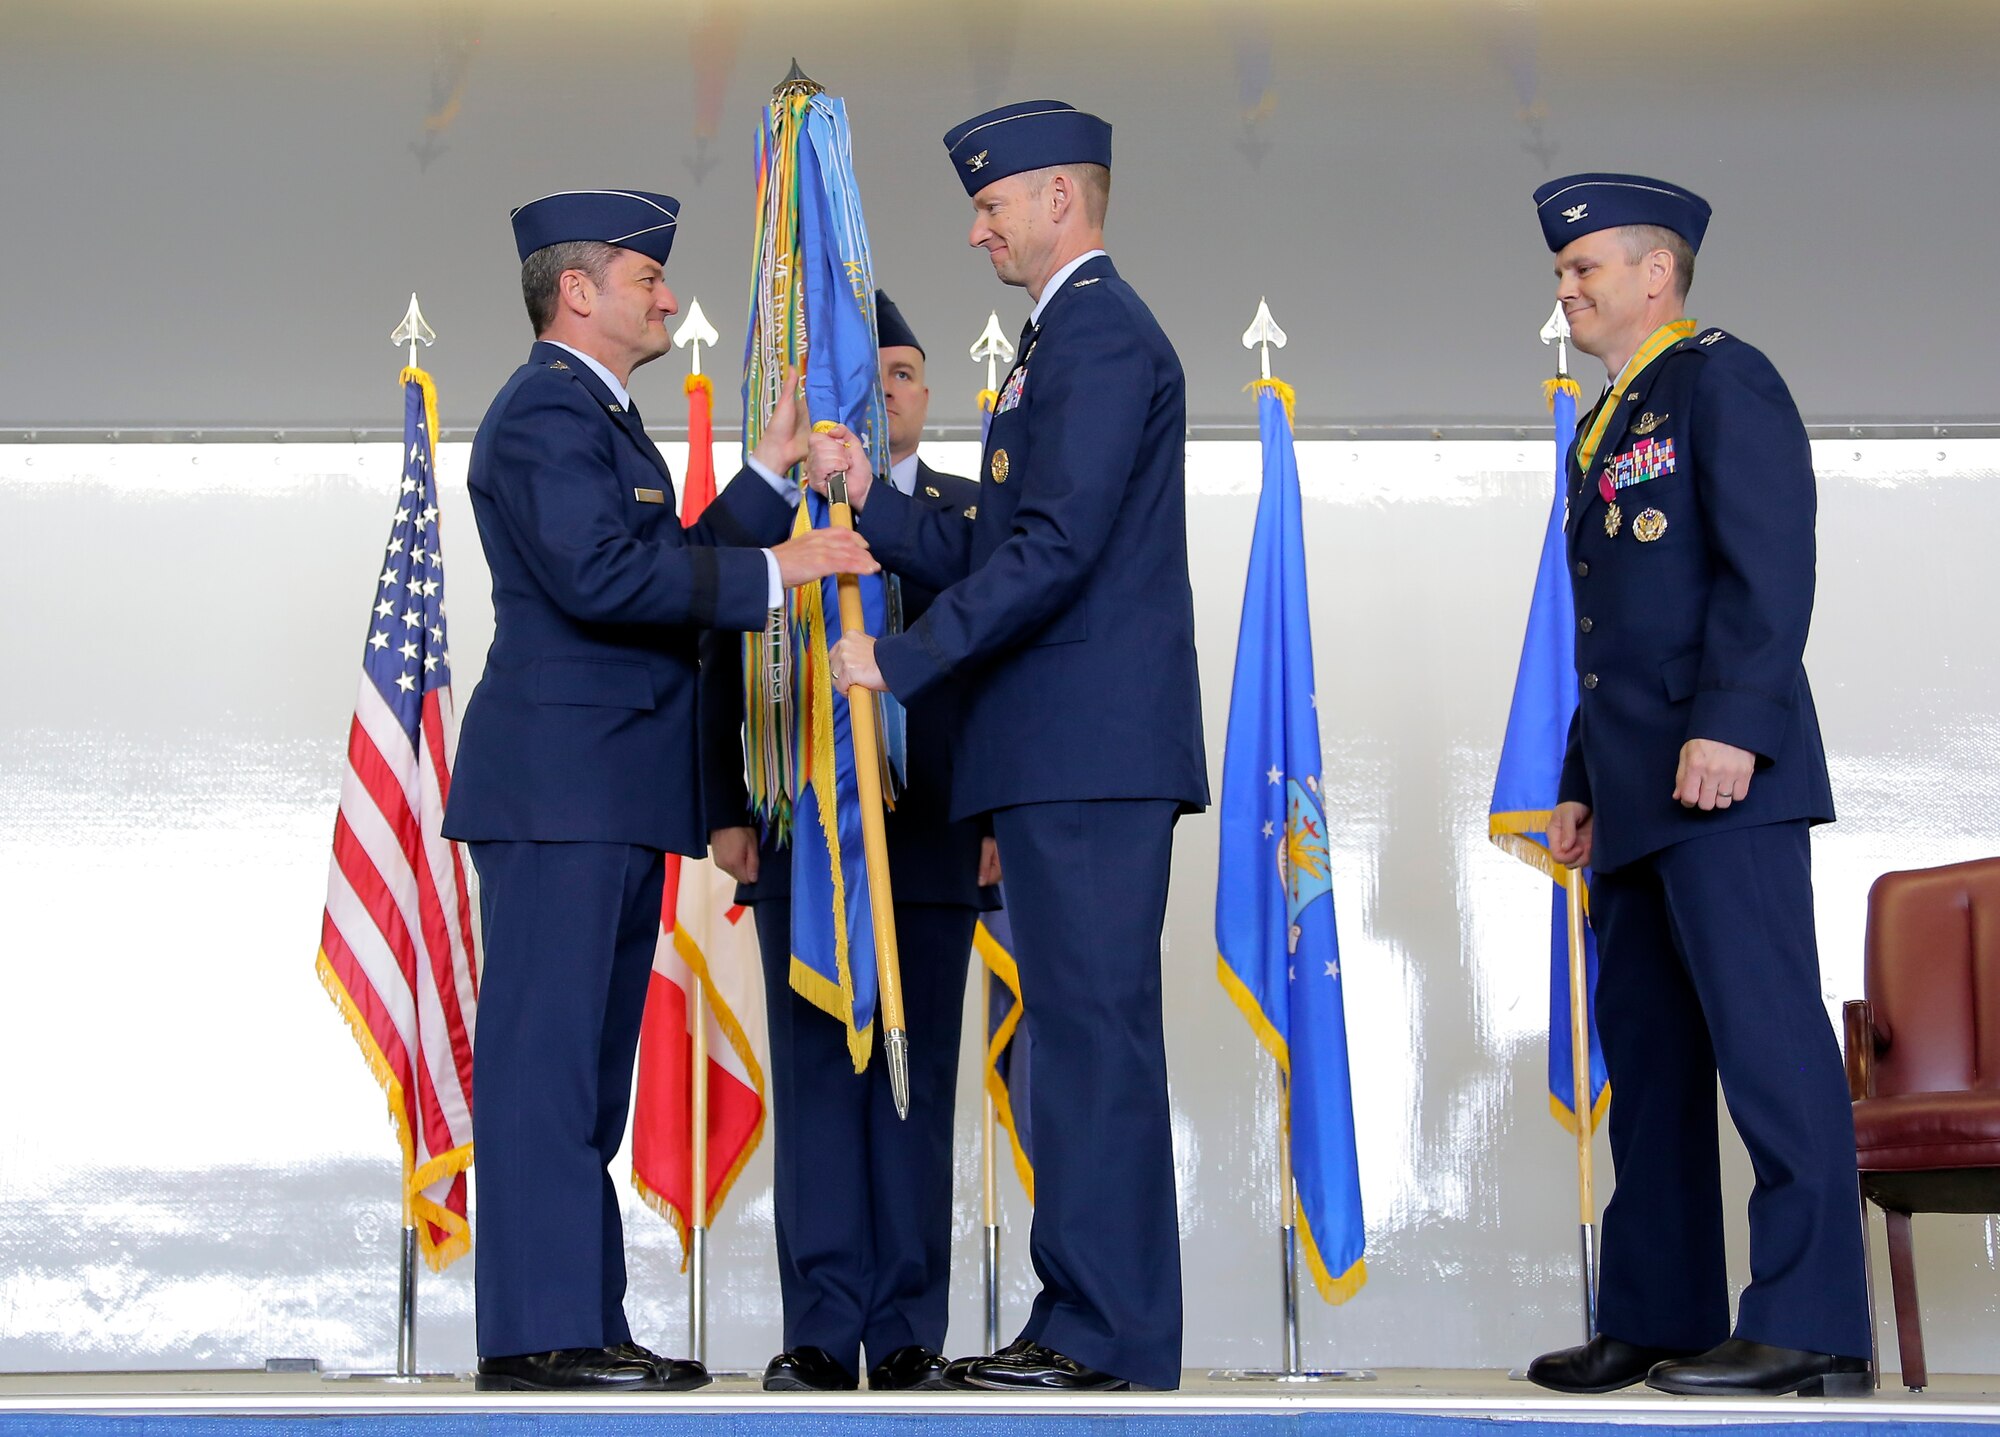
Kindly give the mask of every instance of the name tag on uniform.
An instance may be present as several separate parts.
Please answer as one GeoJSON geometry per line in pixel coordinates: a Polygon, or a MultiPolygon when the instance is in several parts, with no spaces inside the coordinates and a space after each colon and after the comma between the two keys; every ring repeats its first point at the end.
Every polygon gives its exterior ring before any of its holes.
{"type": "Polygon", "coordinates": [[[641,503],[665,505],[666,500],[664,491],[656,488],[641,488],[634,489],[634,498],[641,503]]]}

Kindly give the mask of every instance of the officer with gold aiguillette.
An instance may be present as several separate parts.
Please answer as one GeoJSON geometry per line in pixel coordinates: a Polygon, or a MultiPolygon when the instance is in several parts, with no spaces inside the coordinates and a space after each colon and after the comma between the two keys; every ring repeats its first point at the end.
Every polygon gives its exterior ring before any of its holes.
{"type": "Polygon", "coordinates": [[[1807,831],[1833,816],[1825,757],[1803,661],[1814,591],[1816,490],[1807,433],[1784,382],[1763,354],[1721,329],[1698,327],[1682,310],[1711,207],[1683,187],[1635,175],[1579,174],[1546,184],[1534,195],[1575,345],[1603,361],[1611,379],[1568,456],[1567,553],[1575,602],[1579,699],[1548,839],[1557,862],[1594,869],[1589,901],[1602,957],[1595,1007],[1613,1091],[1609,1126],[1617,1186],[1605,1214],[1596,1337],[1534,1361],[1528,1376],[1555,1390],[1602,1393],[1640,1381],[1672,1393],[1867,1395],[1870,1345],[1851,1115],[1839,1052],[1821,999],[1807,831]],[[1749,1208],[1751,1277],[1730,1335],[1715,1095],[1717,1076],[1757,1177],[1749,1208]]]}

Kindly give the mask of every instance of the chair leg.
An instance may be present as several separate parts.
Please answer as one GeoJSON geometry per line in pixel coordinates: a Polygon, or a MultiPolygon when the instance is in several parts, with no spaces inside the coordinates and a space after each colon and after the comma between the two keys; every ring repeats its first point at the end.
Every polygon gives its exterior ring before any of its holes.
{"type": "Polygon", "coordinates": [[[1924,1353],[1914,1259],[1910,1213],[1885,1210],[1894,1303],[1896,1313],[1902,1381],[1910,1391],[1918,1391],[1926,1387],[1928,1376],[1924,1353]]]}
{"type": "Polygon", "coordinates": [[[1870,1344],[1869,1363],[1870,1384],[1872,1389],[1880,1390],[1882,1374],[1878,1336],[1876,1291],[1873,1272],[1870,1206],[1865,1193],[1857,1182],[1864,1276],[1870,1344]]]}

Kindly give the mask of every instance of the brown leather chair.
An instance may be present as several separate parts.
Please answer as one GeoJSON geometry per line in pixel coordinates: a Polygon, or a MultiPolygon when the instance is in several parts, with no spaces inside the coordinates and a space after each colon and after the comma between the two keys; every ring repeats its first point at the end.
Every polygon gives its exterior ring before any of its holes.
{"type": "Polygon", "coordinates": [[[1845,1004],[1846,1055],[1862,1195],[1885,1210],[1903,1382],[1913,1391],[1927,1385],[1910,1222],[1913,1212],[2000,1212],[2000,857],[1939,867],[1883,874],[1869,892],[1863,1000],[1845,1004]]]}

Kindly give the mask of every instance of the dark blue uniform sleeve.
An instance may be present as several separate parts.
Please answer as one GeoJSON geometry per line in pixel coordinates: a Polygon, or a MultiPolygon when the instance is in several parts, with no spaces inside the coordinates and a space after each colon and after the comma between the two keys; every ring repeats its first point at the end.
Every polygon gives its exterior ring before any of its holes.
{"type": "Polygon", "coordinates": [[[1714,575],[1705,618],[1701,665],[1686,737],[1716,740],[1757,753],[1765,763],[1776,762],[1798,698],[1815,585],[1816,489],[1806,428],[1782,379],[1764,356],[1749,347],[1732,344],[1708,357],[1697,385],[1692,425],[1703,519],[1714,575]]]}
{"type": "Polygon", "coordinates": [[[561,611],[581,621],[759,628],[768,603],[768,566],[758,550],[715,548],[715,527],[706,520],[684,536],[692,544],[640,540],[623,517],[629,501],[604,446],[623,441],[579,407],[575,385],[524,385],[502,418],[493,438],[494,471],[507,477],[490,489],[499,511],[534,578],[561,611]]]}
{"type": "Polygon", "coordinates": [[[1593,808],[1588,774],[1583,759],[1580,736],[1581,708],[1572,711],[1568,729],[1565,752],[1558,785],[1558,802],[1577,802],[1593,808]]]}
{"type": "MultiPolygon", "coordinates": [[[[1124,499],[1155,388],[1154,362],[1121,324],[1072,325],[1043,339],[1036,374],[1034,459],[1013,519],[1013,533],[978,568],[942,592],[919,623],[877,645],[876,658],[892,692],[905,701],[919,696],[966,665],[1018,646],[1074,602],[1106,544],[1124,499]]],[[[969,522],[933,511],[931,547],[940,555],[947,525],[969,522]]]]}

